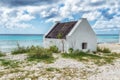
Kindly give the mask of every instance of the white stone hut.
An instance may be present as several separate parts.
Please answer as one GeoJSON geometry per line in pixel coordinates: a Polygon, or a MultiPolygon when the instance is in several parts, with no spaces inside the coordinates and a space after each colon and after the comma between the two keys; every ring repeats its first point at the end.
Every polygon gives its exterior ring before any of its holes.
{"type": "Polygon", "coordinates": [[[85,18],[83,18],[77,21],[63,22],[58,22],[45,34],[44,39],[44,46],[45,48],[49,48],[49,47],[54,45],[57,46],[60,51],[68,52],[69,49],[72,48],[75,50],[79,49],[78,50],[86,51],[90,50],[88,51],[96,51],[97,44],[97,40],[96,35],[89,23],[87,19],[85,18]]]}

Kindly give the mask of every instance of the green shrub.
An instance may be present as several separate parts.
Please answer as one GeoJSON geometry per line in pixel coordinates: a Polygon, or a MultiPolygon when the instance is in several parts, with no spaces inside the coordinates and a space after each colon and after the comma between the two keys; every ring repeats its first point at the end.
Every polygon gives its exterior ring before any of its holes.
{"type": "Polygon", "coordinates": [[[42,48],[44,47],[40,47],[36,46],[38,47],[33,47],[31,48],[29,53],[29,57],[39,58],[48,57],[52,55],[52,53],[48,51],[49,50],[42,48]]]}
{"type": "MultiPolygon", "coordinates": [[[[17,43],[17,48],[16,48],[12,51],[10,52],[13,54],[17,54],[28,53],[34,51],[35,52],[39,51],[43,51],[44,49],[44,48],[37,46],[25,47],[21,46],[18,44],[17,43]],[[39,49],[41,50],[38,50],[39,49]]],[[[50,48],[45,50],[47,50],[47,52],[59,53],[57,52],[59,52],[57,47],[55,46],[50,46],[50,48]]]]}
{"type": "Polygon", "coordinates": [[[42,47],[36,46],[37,47],[32,46],[29,51],[28,54],[28,60],[32,61],[31,60],[33,61],[34,60],[40,61],[44,61],[48,63],[53,61],[54,59],[52,56],[52,51],[49,51],[49,50],[42,47]]]}
{"type": "Polygon", "coordinates": [[[97,51],[100,52],[102,52],[102,49],[99,47],[97,47],[97,51]]]}
{"type": "Polygon", "coordinates": [[[25,48],[26,47],[21,46],[18,44],[17,43],[17,48],[10,52],[13,54],[21,54],[29,52],[29,47],[25,48]]]}
{"type": "Polygon", "coordinates": [[[89,60],[87,59],[92,58],[96,59],[101,57],[93,54],[88,54],[87,52],[79,51],[81,50],[76,50],[74,51],[73,52],[73,53],[66,54],[62,54],[63,57],[72,58],[76,59],[81,61],[82,60],[86,60],[84,59],[89,60]],[[85,57],[86,57],[86,58],[85,59],[85,57]]]}
{"type": "Polygon", "coordinates": [[[108,48],[103,48],[102,52],[105,53],[111,53],[110,49],[108,48]]]}
{"type": "Polygon", "coordinates": [[[100,52],[107,53],[111,53],[110,49],[108,48],[103,48],[97,47],[97,51],[100,52]]]}
{"type": "Polygon", "coordinates": [[[5,56],[5,53],[4,53],[0,51],[0,57],[5,56]]]}
{"type": "Polygon", "coordinates": [[[103,48],[97,47],[97,51],[100,52],[107,53],[111,53],[110,49],[108,48],[103,48]]]}
{"type": "Polygon", "coordinates": [[[27,53],[29,49],[28,49],[24,47],[20,47],[15,49],[10,53],[15,54],[20,54],[27,53]]]}
{"type": "Polygon", "coordinates": [[[112,63],[115,58],[120,58],[116,56],[119,56],[119,54],[107,54],[103,56],[101,56],[93,54],[89,54],[88,52],[84,52],[79,50],[74,50],[76,51],[71,52],[73,53],[65,54],[66,53],[62,54],[62,57],[66,58],[70,58],[75,59],[79,61],[84,61],[89,62],[87,61],[93,62],[98,65],[102,65],[110,63],[112,63]]]}
{"type": "Polygon", "coordinates": [[[113,52],[113,53],[108,54],[104,54],[107,56],[116,58],[120,58],[120,53],[113,52]]]}
{"type": "Polygon", "coordinates": [[[42,47],[38,46],[33,46],[25,48],[26,47],[20,47],[18,44],[18,46],[14,51],[13,49],[12,54],[18,54],[27,53],[28,57],[27,59],[30,61],[35,61],[33,60],[40,61],[44,61],[48,63],[52,62],[54,59],[52,55],[53,51],[56,52],[57,52],[57,48],[55,47],[50,48],[52,49],[46,49],[42,47]]]}
{"type": "Polygon", "coordinates": [[[71,53],[73,52],[73,48],[69,48],[68,52],[69,50],[69,53],[71,53]]]}
{"type": "Polygon", "coordinates": [[[58,53],[59,51],[57,47],[58,46],[50,46],[49,50],[53,52],[54,53],[58,53]]]}
{"type": "Polygon", "coordinates": [[[11,68],[19,67],[18,66],[18,62],[13,60],[10,60],[0,59],[0,65],[5,66],[11,68]]]}

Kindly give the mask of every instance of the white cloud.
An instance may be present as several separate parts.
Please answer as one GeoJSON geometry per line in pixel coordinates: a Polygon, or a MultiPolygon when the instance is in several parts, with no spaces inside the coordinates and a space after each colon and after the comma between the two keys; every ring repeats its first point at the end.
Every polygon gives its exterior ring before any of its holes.
{"type": "Polygon", "coordinates": [[[3,9],[2,7],[0,11],[3,13],[0,13],[0,19],[1,17],[0,23],[1,27],[5,27],[10,29],[15,28],[24,28],[31,27],[31,24],[27,24],[23,22],[25,21],[29,21],[35,18],[35,17],[29,14],[24,14],[24,11],[20,11],[22,10],[11,8],[13,9],[7,8],[4,7],[3,9]],[[13,15],[8,15],[11,14],[13,15]]]}
{"type": "Polygon", "coordinates": [[[70,19],[74,19],[73,15],[81,16],[79,15],[83,14],[82,18],[83,17],[84,17],[88,18],[91,22],[91,20],[96,20],[94,19],[100,18],[98,17],[102,15],[101,14],[98,10],[98,9],[102,9],[106,7],[105,3],[103,6],[103,4],[101,5],[96,6],[92,6],[93,2],[94,4],[97,3],[104,1],[105,0],[98,0],[100,1],[96,0],[89,1],[87,0],[84,1],[80,0],[62,0],[62,3],[65,5],[61,7],[58,9],[59,16],[57,17],[52,18],[49,20],[47,21],[52,21],[52,19],[56,18],[56,19],[60,18],[58,19],[62,20],[66,18],[70,19]]]}
{"type": "Polygon", "coordinates": [[[22,14],[18,12],[18,14],[16,18],[14,18],[18,21],[31,21],[29,20],[35,19],[35,17],[29,14],[23,14],[22,12],[22,14]]]}
{"type": "Polygon", "coordinates": [[[1,20],[0,21],[0,25],[4,26],[8,28],[12,28],[16,27],[21,28],[19,27],[24,28],[31,27],[32,25],[28,23],[24,23],[34,19],[36,18],[36,14],[40,16],[39,17],[47,22],[61,21],[65,19],[66,18],[74,20],[74,16],[81,16],[78,19],[81,17],[89,18],[88,19],[89,21],[93,21],[97,20],[94,27],[96,29],[102,29],[106,30],[110,28],[111,29],[115,29],[119,28],[120,24],[119,22],[120,20],[118,17],[120,14],[120,1],[116,0],[112,1],[108,0],[75,0],[59,0],[59,2],[58,3],[50,4],[46,4],[34,6],[27,6],[15,7],[11,8],[1,7],[0,12],[0,16],[1,20]],[[114,15],[113,16],[113,20],[111,17],[111,20],[107,21],[106,22],[105,16],[104,17],[100,10],[104,10],[102,9],[108,9],[106,16],[108,14],[116,14],[114,15]],[[9,14],[13,14],[14,15],[9,15],[9,14]],[[26,11],[27,13],[24,12],[26,11]],[[102,19],[99,19],[100,18],[102,19]]]}
{"type": "Polygon", "coordinates": [[[96,20],[99,19],[100,15],[101,17],[101,13],[97,11],[94,11],[89,13],[83,14],[83,16],[81,17],[86,18],[90,21],[96,20]]]}
{"type": "Polygon", "coordinates": [[[102,18],[96,22],[93,28],[100,31],[100,30],[104,30],[108,31],[113,30],[120,30],[120,21],[119,23],[120,19],[119,17],[114,17],[113,19],[109,20],[105,20],[102,18]]]}

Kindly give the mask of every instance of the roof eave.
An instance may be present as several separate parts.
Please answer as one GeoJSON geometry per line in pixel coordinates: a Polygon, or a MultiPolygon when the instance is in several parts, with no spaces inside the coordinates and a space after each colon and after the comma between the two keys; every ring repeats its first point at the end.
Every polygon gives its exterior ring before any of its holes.
{"type": "Polygon", "coordinates": [[[45,33],[44,38],[46,38],[46,37],[49,33],[58,23],[55,22],[52,26],[48,31],[48,32],[45,33]]]}

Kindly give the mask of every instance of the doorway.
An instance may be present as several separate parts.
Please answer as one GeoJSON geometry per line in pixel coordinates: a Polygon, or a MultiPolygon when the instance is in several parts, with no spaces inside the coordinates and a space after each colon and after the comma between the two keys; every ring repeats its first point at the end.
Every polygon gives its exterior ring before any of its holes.
{"type": "Polygon", "coordinates": [[[82,44],[82,49],[87,49],[87,44],[88,43],[84,42],[82,44]]]}

